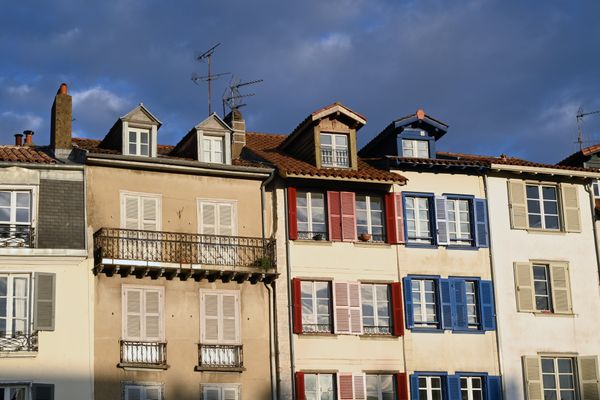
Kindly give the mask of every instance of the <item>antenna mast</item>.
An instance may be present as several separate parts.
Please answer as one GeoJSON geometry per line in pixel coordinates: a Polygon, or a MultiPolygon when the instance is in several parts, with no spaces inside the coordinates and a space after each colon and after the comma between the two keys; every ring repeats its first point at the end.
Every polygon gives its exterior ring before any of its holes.
{"type": "Polygon", "coordinates": [[[246,106],[246,103],[242,103],[242,99],[245,98],[255,96],[255,93],[241,94],[239,90],[242,87],[251,85],[259,83],[264,81],[262,79],[254,80],[246,82],[242,82],[241,79],[234,77],[233,76],[228,87],[225,91],[223,95],[222,101],[223,105],[223,115],[225,115],[225,105],[232,111],[239,109],[241,107],[246,106]]]}
{"type": "Polygon", "coordinates": [[[596,111],[588,112],[584,112],[583,107],[579,107],[576,117],[577,124],[578,136],[577,142],[579,145],[579,149],[582,150],[583,148],[583,136],[581,126],[584,117],[591,115],[598,114],[600,114],[600,110],[596,111]]]}
{"type": "Polygon", "coordinates": [[[211,84],[213,80],[216,80],[220,77],[226,75],[230,75],[230,73],[224,73],[212,74],[211,69],[211,58],[214,53],[216,48],[221,44],[219,42],[208,50],[201,54],[196,57],[196,61],[202,62],[207,61],[207,76],[198,76],[197,74],[193,73],[191,79],[194,83],[198,84],[199,81],[207,83],[208,89],[208,115],[212,115],[212,86],[211,84]]]}

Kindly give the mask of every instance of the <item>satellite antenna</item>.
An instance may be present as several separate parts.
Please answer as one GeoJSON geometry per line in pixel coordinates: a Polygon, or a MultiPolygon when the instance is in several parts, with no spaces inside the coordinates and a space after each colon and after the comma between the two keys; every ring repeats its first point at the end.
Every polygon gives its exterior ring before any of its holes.
{"type": "Polygon", "coordinates": [[[211,59],[213,54],[215,50],[221,43],[218,43],[212,47],[208,50],[201,54],[196,57],[196,60],[200,62],[207,62],[208,67],[208,71],[206,76],[200,76],[194,73],[191,78],[194,83],[198,84],[198,82],[206,82],[208,87],[208,115],[212,115],[212,96],[211,85],[212,81],[220,78],[221,76],[230,75],[230,73],[224,73],[212,74],[211,69],[211,59]]]}
{"type": "Polygon", "coordinates": [[[254,80],[246,82],[242,82],[240,78],[232,77],[229,85],[224,92],[222,100],[223,104],[223,113],[225,116],[225,108],[226,106],[232,111],[239,109],[241,107],[246,106],[246,103],[243,103],[243,99],[249,97],[255,96],[255,93],[241,94],[239,90],[242,87],[251,85],[259,83],[264,81],[262,79],[254,80]]]}
{"type": "Polygon", "coordinates": [[[578,136],[577,142],[579,146],[579,149],[582,150],[584,141],[583,140],[583,135],[581,127],[583,120],[583,118],[587,116],[596,114],[600,114],[600,110],[596,111],[588,112],[584,112],[583,107],[579,107],[576,117],[577,124],[578,136]]]}

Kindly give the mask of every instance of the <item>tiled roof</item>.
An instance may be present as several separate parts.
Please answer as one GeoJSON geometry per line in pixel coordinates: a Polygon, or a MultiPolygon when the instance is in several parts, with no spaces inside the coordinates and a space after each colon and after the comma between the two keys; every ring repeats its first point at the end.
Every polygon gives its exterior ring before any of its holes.
{"type": "Polygon", "coordinates": [[[471,167],[488,167],[489,163],[488,162],[476,159],[455,159],[433,158],[400,157],[388,156],[385,158],[396,160],[400,164],[418,165],[441,166],[471,167]]]}
{"type": "Polygon", "coordinates": [[[580,165],[586,161],[586,157],[590,156],[600,151],[600,144],[596,144],[585,148],[570,155],[558,163],[560,165],[580,165]]]}
{"type": "MultiPolygon", "coordinates": [[[[111,149],[107,149],[99,147],[101,141],[95,139],[77,138],[73,138],[72,141],[74,146],[90,152],[90,153],[109,154],[121,154],[121,152],[117,150],[111,149]]],[[[173,150],[174,146],[170,145],[157,145],[157,154],[162,155],[167,155],[173,150]]]]}
{"type": "Polygon", "coordinates": [[[56,161],[47,154],[37,148],[28,146],[0,146],[0,162],[17,162],[41,164],[56,164],[56,161]]]}
{"type": "Polygon", "coordinates": [[[353,180],[394,182],[401,183],[405,182],[406,178],[398,174],[374,167],[363,160],[358,158],[358,170],[329,168],[318,168],[304,161],[298,159],[278,149],[278,147],[285,139],[288,135],[280,135],[252,132],[246,133],[246,149],[258,157],[274,165],[281,174],[302,176],[308,178],[332,178],[353,180]]]}

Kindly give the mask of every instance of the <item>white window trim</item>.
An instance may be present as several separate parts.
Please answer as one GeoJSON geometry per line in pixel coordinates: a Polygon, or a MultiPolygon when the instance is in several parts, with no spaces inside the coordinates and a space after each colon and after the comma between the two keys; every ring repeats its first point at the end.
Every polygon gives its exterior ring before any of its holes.
{"type": "MultiPolygon", "coordinates": [[[[333,303],[332,282],[327,281],[301,280],[301,286],[303,282],[307,282],[311,283],[311,298],[313,306],[313,312],[309,314],[302,312],[302,316],[307,315],[311,317],[311,322],[305,324],[310,325],[318,325],[317,298],[317,294],[316,290],[315,283],[326,283],[328,287],[328,300],[329,308],[328,317],[329,319],[327,332],[331,331],[333,327],[333,309],[332,305],[333,303]]],[[[319,330],[313,331],[308,330],[304,330],[304,321],[302,321],[303,328],[303,332],[311,333],[314,332],[320,332],[319,330]]],[[[302,294],[300,294],[300,298],[302,302],[302,294]]]]}
{"type": "Polygon", "coordinates": [[[213,389],[218,389],[220,393],[219,394],[219,400],[224,400],[223,389],[234,389],[236,392],[236,400],[241,400],[241,392],[240,394],[241,384],[215,384],[211,383],[209,384],[202,384],[202,398],[203,400],[207,399],[207,391],[213,389]]]}
{"type": "Polygon", "coordinates": [[[231,133],[227,131],[223,132],[215,131],[206,131],[201,129],[197,129],[197,142],[198,160],[204,162],[203,157],[203,142],[204,136],[217,137],[223,137],[224,149],[223,147],[224,157],[224,164],[230,165],[232,163],[231,156],[231,133]]]}
{"type": "Polygon", "coordinates": [[[533,262],[535,263],[531,263],[531,271],[532,287],[534,298],[534,308],[536,312],[549,313],[554,313],[554,306],[552,296],[553,292],[552,283],[551,270],[550,265],[542,263],[537,263],[533,262]],[[548,299],[549,310],[538,309],[537,302],[537,298],[538,296],[542,297],[542,295],[537,295],[535,283],[538,282],[543,282],[535,278],[534,267],[543,267],[545,271],[545,276],[546,278],[544,282],[546,285],[547,293],[548,294],[544,296],[548,299]]]}
{"type": "MultiPolygon", "coordinates": [[[[122,400],[130,400],[127,393],[127,387],[145,388],[143,389],[150,388],[159,389],[160,393],[160,400],[164,399],[164,383],[148,382],[122,382],[122,400]]],[[[142,400],[145,400],[145,392],[144,397],[142,400]]]]}
{"type": "MultiPolygon", "coordinates": [[[[334,399],[337,397],[335,397],[338,393],[339,389],[337,386],[338,381],[337,377],[338,378],[336,373],[326,373],[312,372],[310,373],[305,373],[305,375],[303,376],[310,375],[315,375],[316,377],[316,394],[318,399],[320,400],[321,389],[320,386],[320,376],[325,375],[331,376],[332,380],[332,389],[334,397],[334,399]]],[[[305,395],[306,393],[306,387],[305,389],[305,395]]],[[[354,386],[354,382],[353,380],[353,384],[354,386]]]]}
{"type": "Polygon", "coordinates": [[[30,226],[35,228],[37,225],[37,214],[39,197],[38,194],[38,185],[20,185],[0,184],[0,191],[27,191],[31,192],[30,226]]]}
{"type": "Polygon", "coordinates": [[[196,199],[197,205],[198,234],[202,234],[203,230],[203,221],[201,209],[203,203],[211,203],[216,205],[223,204],[232,205],[232,236],[237,236],[238,228],[238,216],[237,210],[238,200],[224,199],[198,198],[196,199]]]}
{"type": "Polygon", "coordinates": [[[448,224],[448,240],[451,245],[469,246],[473,246],[473,225],[474,213],[472,212],[473,208],[470,200],[463,198],[447,197],[446,202],[447,206],[448,224]],[[468,232],[463,232],[461,226],[462,222],[460,218],[461,211],[459,206],[460,202],[467,202],[467,211],[469,230],[468,232]],[[450,218],[450,212],[451,204],[453,204],[453,211],[455,219],[453,222],[450,218]],[[468,239],[462,238],[462,235],[468,233],[469,237],[468,239]],[[456,239],[451,239],[450,235],[454,233],[456,235],[456,239]],[[451,230],[452,223],[454,224],[455,230],[451,230]]]}
{"type": "Polygon", "coordinates": [[[428,140],[424,139],[420,139],[402,138],[402,156],[408,158],[429,158],[429,146],[430,144],[428,140]],[[424,142],[427,146],[427,155],[424,157],[419,156],[418,142],[424,142]],[[413,154],[412,156],[405,154],[405,147],[410,147],[413,154]],[[405,146],[405,144],[409,144],[411,146],[405,146]]]}
{"type": "MultiPolygon", "coordinates": [[[[141,337],[130,337],[126,335],[127,314],[126,291],[130,289],[142,291],[142,306],[141,308],[144,315],[145,313],[145,298],[144,291],[159,291],[159,338],[158,342],[165,342],[165,317],[164,308],[165,290],[164,286],[135,285],[123,284],[121,294],[122,311],[121,324],[122,329],[121,336],[124,340],[147,342],[157,342],[157,339],[147,339],[145,336],[145,322],[142,322],[141,327],[141,337]]],[[[140,316],[140,320],[142,320],[142,316],[140,316]]]]}
{"type": "Polygon", "coordinates": [[[321,233],[325,235],[327,234],[327,213],[326,198],[326,194],[322,192],[300,191],[300,193],[305,193],[306,197],[307,207],[306,205],[307,213],[307,218],[308,232],[317,233],[321,233]],[[312,197],[313,193],[318,193],[322,195],[323,204],[324,222],[323,224],[325,229],[321,232],[315,232],[313,226],[313,216],[312,197]]]}
{"type": "MultiPolygon", "coordinates": [[[[373,327],[380,328],[385,327],[389,329],[389,333],[382,333],[385,334],[392,334],[392,308],[390,294],[390,285],[382,283],[376,283],[360,282],[362,292],[362,286],[370,286],[372,289],[372,299],[370,304],[373,308],[373,313],[374,323],[373,327]],[[388,315],[387,317],[389,321],[387,326],[379,325],[379,314],[377,293],[376,286],[385,286],[387,295],[385,300],[387,301],[388,307],[388,315]]],[[[365,302],[364,298],[361,292],[361,307],[365,302]]],[[[362,320],[363,328],[363,332],[365,327],[364,320],[365,316],[363,312],[363,322],[362,320]]]]}
{"type": "Polygon", "coordinates": [[[162,231],[162,194],[150,193],[137,192],[121,190],[120,192],[120,228],[125,230],[126,224],[126,215],[125,198],[128,196],[133,197],[148,198],[157,199],[157,231],[162,231]]]}
{"type": "Polygon", "coordinates": [[[479,297],[478,288],[479,287],[478,282],[473,280],[466,279],[464,280],[465,286],[465,290],[466,294],[472,293],[474,298],[474,303],[468,303],[468,299],[466,304],[467,308],[467,327],[471,329],[478,329],[481,323],[479,313],[478,305],[478,301],[477,301],[479,297]],[[470,305],[475,307],[475,314],[474,314],[476,322],[474,323],[470,323],[469,320],[470,315],[468,310],[470,305]],[[473,292],[469,292],[467,287],[469,283],[473,285],[473,292]]]}
{"type": "Polygon", "coordinates": [[[530,229],[534,229],[556,232],[560,232],[565,229],[561,220],[563,217],[561,213],[562,204],[562,200],[560,197],[560,187],[556,185],[550,184],[525,182],[525,198],[527,210],[527,225],[530,229]],[[542,187],[550,187],[555,190],[556,200],[548,200],[556,203],[557,207],[557,214],[547,214],[545,208],[542,187]],[[530,200],[527,194],[527,190],[528,186],[536,186],[538,193],[538,198],[533,200],[539,202],[540,212],[536,213],[530,212],[528,202],[530,200]],[[556,216],[558,221],[558,228],[547,228],[545,218],[547,216],[556,216]],[[530,225],[529,218],[530,214],[540,215],[541,223],[541,227],[531,227],[530,225]]]}
{"type": "MultiPolygon", "coordinates": [[[[382,376],[390,376],[392,379],[392,393],[397,396],[397,385],[394,378],[394,374],[390,373],[371,374],[367,373],[365,376],[365,387],[369,386],[368,385],[368,378],[371,377],[376,377],[377,379],[377,392],[378,400],[383,400],[382,383],[382,376]]],[[[367,392],[368,394],[368,389],[367,392]]]]}
{"type": "MultiPolygon", "coordinates": [[[[443,378],[439,376],[435,376],[431,375],[433,376],[418,376],[419,380],[422,378],[426,379],[426,389],[425,387],[427,398],[432,400],[433,396],[433,391],[439,391],[439,393],[441,393],[443,399],[444,391],[444,387],[442,379],[443,378]],[[439,388],[433,388],[432,381],[432,379],[439,379],[440,383],[440,384],[439,388]]],[[[420,381],[419,383],[419,389],[418,391],[420,395],[421,389],[420,385],[420,381]]]]}
{"type": "Polygon", "coordinates": [[[412,285],[413,282],[419,282],[419,295],[420,299],[419,303],[421,306],[421,321],[417,321],[416,317],[416,313],[414,311],[415,304],[413,301],[413,317],[414,325],[420,327],[437,327],[440,322],[440,315],[438,315],[438,310],[437,305],[440,300],[438,297],[438,291],[436,285],[436,281],[432,279],[420,278],[416,278],[411,281],[411,296],[413,292],[412,285]],[[434,294],[434,299],[435,321],[429,322],[427,319],[427,309],[426,305],[432,303],[427,303],[425,293],[426,295],[425,284],[426,281],[430,281],[433,282],[434,288],[433,292],[434,294]]]}
{"type": "MultiPolygon", "coordinates": [[[[355,202],[357,203],[356,197],[360,196],[365,197],[366,208],[365,211],[367,215],[367,234],[373,235],[372,213],[373,211],[371,207],[371,200],[374,196],[381,200],[381,224],[382,232],[383,242],[385,239],[386,231],[385,220],[386,218],[384,208],[385,210],[385,206],[383,198],[381,196],[365,194],[357,194],[355,197],[355,202]]],[[[355,214],[359,211],[355,204],[355,214]]],[[[356,222],[357,229],[358,231],[358,222],[356,222]]]]}
{"type": "MultiPolygon", "coordinates": [[[[241,305],[240,290],[230,290],[200,289],[200,294],[199,298],[200,302],[200,343],[205,344],[217,345],[219,344],[238,345],[242,345],[241,318],[241,305]],[[204,295],[206,294],[217,294],[221,296],[224,295],[234,295],[236,304],[236,340],[230,340],[218,339],[214,341],[210,340],[203,340],[203,333],[205,329],[205,318],[204,295]]],[[[218,317],[219,325],[222,326],[222,307],[219,306],[218,317]]],[[[221,336],[223,330],[219,328],[219,336],[221,336]]],[[[222,304],[221,300],[219,298],[219,304],[222,304]]]]}
{"type": "Polygon", "coordinates": [[[351,168],[350,142],[350,138],[348,134],[331,132],[320,132],[320,137],[325,136],[331,136],[331,145],[323,145],[320,139],[320,148],[321,164],[323,167],[344,168],[351,168]],[[340,151],[346,150],[347,156],[347,165],[343,165],[337,164],[336,159],[336,151],[340,151]],[[331,150],[332,154],[332,164],[327,164],[323,161],[322,152],[324,148],[331,150]],[[338,146],[335,142],[335,138],[339,136],[346,136],[346,146],[338,146]]]}
{"type": "Polygon", "coordinates": [[[128,155],[142,157],[157,157],[157,126],[149,123],[131,123],[127,121],[122,121],[122,155],[128,155]],[[129,133],[130,129],[135,130],[147,130],[149,133],[149,152],[148,156],[142,156],[138,154],[129,154],[129,133]]]}
{"type": "Polygon", "coordinates": [[[421,196],[405,196],[405,218],[408,222],[409,218],[407,216],[406,211],[408,208],[406,205],[408,199],[414,199],[413,203],[413,207],[415,227],[415,238],[410,238],[407,225],[407,229],[406,236],[408,242],[415,243],[432,243],[434,236],[434,227],[432,223],[431,210],[432,206],[431,201],[429,197],[421,196]],[[427,202],[427,221],[429,228],[429,238],[422,237],[420,223],[423,222],[420,217],[421,208],[418,201],[416,201],[420,199],[425,199],[427,202]]]}
{"type": "Polygon", "coordinates": [[[543,376],[540,382],[542,390],[542,397],[544,397],[546,390],[552,390],[553,388],[546,389],[544,386],[544,381],[543,379],[544,375],[550,375],[550,373],[543,373],[542,361],[545,359],[549,359],[553,361],[554,367],[554,373],[552,373],[555,379],[555,386],[554,390],[556,394],[563,390],[567,391],[567,390],[571,391],[572,390],[575,395],[575,398],[577,398],[578,392],[578,388],[580,383],[580,379],[578,375],[577,366],[577,357],[559,356],[555,357],[549,356],[540,356],[539,362],[540,374],[543,376]],[[560,375],[570,375],[564,373],[559,373],[558,366],[558,360],[562,359],[568,359],[571,363],[571,371],[570,376],[573,378],[573,388],[566,388],[562,389],[560,386],[560,375]]]}
{"type": "Polygon", "coordinates": [[[33,291],[34,285],[34,278],[32,273],[1,271],[0,277],[7,277],[7,296],[6,309],[7,313],[6,324],[6,333],[15,334],[12,331],[12,321],[14,318],[13,298],[15,297],[10,295],[13,290],[14,285],[10,284],[10,283],[14,277],[27,277],[27,297],[28,301],[27,306],[27,311],[26,332],[22,333],[27,334],[33,331],[33,311],[34,295],[33,291]],[[11,317],[7,318],[10,310],[11,317]]]}
{"type": "Polygon", "coordinates": [[[473,400],[473,392],[480,392],[481,394],[480,398],[484,399],[485,398],[483,390],[483,378],[479,376],[461,376],[459,381],[461,394],[466,391],[468,400],[473,400]],[[477,379],[481,382],[479,388],[473,388],[473,380],[477,379]],[[465,391],[462,387],[462,382],[463,378],[467,383],[467,387],[465,391]]]}
{"type": "MultiPolygon", "coordinates": [[[[22,382],[18,383],[6,382],[0,382],[0,388],[6,389],[15,388],[21,388],[25,389],[25,399],[30,399],[30,395],[32,383],[30,382],[22,382]]],[[[0,400],[11,400],[9,391],[8,390],[5,394],[4,398],[0,398],[0,400]]]]}

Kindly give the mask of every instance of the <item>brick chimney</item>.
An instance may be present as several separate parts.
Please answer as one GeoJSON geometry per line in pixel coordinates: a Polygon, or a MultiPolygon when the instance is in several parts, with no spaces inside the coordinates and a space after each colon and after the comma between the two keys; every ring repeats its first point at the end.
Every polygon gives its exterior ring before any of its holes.
{"type": "Polygon", "coordinates": [[[233,130],[232,142],[231,149],[231,159],[239,159],[242,151],[246,143],[246,139],[245,135],[246,131],[245,125],[245,121],[239,109],[234,109],[224,118],[224,122],[226,122],[233,130]]]}
{"type": "Polygon", "coordinates": [[[15,146],[22,146],[23,144],[23,134],[19,133],[18,133],[14,135],[15,137],[15,146]]]}
{"type": "Polygon", "coordinates": [[[25,130],[23,133],[25,137],[25,146],[31,146],[33,145],[33,141],[32,138],[34,134],[34,132],[30,130],[25,130]]]}
{"type": "Polygon", "coordinates": [[[72,148],[71,139],[72,141],[72,97],[67,94],[68,89],[66,84],[62,83],[59,88],[54,100],[51,113],[51,139],[50,146],[56,152],[62,150],[66,150],[70,151],[72,148]]]}

